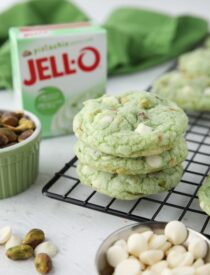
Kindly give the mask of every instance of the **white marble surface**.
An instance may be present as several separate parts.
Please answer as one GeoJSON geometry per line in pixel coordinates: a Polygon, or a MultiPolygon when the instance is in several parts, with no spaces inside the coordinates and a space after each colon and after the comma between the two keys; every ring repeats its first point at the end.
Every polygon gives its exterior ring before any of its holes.
{"type": "MultiPolygon", "coordinates": [[[[130,223],[130,221],[101,213],[56,201],[42,196],[41,191],[42,187],[52,176],[54,172],[59,170],[73,155],[72,148],[75,140],[74,136],[67,136],[58,138],[43,140],[41,144],[40,167],[40,173],[36,183],[27,191],[15,197],[0,201],[0,227],[9,224],[13,227],[15,232],[21,236],[29,229],[36,227],[42,228],[46,233],[48,238],[54,241],[59,248],[59,254],[53,259],[54,265],[54,271],[50,274],[63,275],[78,275],[95,274],[94,269],[94,258],[97,248],[103,239],[109,234],[120,227],[130,223]]],[[[111,9],[120,5],[136,5],[142,7],[155,8],[175,14],[182,13],[191,13],[200,15],[209,18],[210,0],[178,0],[174,1],[162,0],[99,0],[74,0],[91,16],[99,22],[103,21],[111,9]]],[[[134,88],[143,88],[148,86],[151,81],[165,70],[169,64],[167,64],[143,73],[138,73],[127,76],[116,77],[109,79],[107,87],[108,93],[116,93],[134,88]]],[[[34,269],[32,261],[20,262],[11,262],[4,255],[4,249],[0,246],[0,274],[15,275],[29,275],[37,274],[34,269]]],[[[0,92],[0,109],[5,108],[11,108],[15,107],[12,93],[4,92],[0,92]]],[[[0,0],[0,11],[18,1],[12,0],[0,0]]]]}

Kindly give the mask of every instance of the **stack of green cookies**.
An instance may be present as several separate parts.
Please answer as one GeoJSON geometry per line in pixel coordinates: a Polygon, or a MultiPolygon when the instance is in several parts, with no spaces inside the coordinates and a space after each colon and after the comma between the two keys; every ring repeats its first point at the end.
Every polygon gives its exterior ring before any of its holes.
{"type": "Polygon", "coordinates": [[[76,135],[79,139],[76,145],[76,154],[79,160],[77,171],[81,182],[91,187],[95,190],[115,198],[129,200],[169,190],[177,185],[181,178],[183,170],[181,164],[185,159],[187,155],[187,147],[183,135],[187,127],[188,120],[184,112],[174,103],[148,92],[131,92],[118,96],[106,96],[96,99],[86,101],[82,110],[74,117],[73,128],[76,135]]]}
{"type": "Polygon", "coordinates": [[[210,49],[206,48],[201,48],[191,52],[181,55],[178,61],[178,70],[172,71],[162,76],[154,83],[153,87],[153,91],[160,95],[173,101],[177,103],[181,107],[186,110],[191,111],[210,111],[210,49]]]}

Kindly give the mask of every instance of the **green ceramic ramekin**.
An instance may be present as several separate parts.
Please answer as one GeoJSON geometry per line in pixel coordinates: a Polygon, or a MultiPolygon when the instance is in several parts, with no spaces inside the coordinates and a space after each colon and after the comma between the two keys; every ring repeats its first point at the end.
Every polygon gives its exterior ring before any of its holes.
{"type": "Polygon", "coordinates": [[[35,123],[36,127],[35,131],[30,137],[23,141],[19,143],[6,148],[0,149],[0,199],[2,199],[13,196],[25,190],[29,187],[34,183],[36,179],[38,174],[39,160],[39,146],[41,135],[41,124],[37,117],[30,112],[24,111],[24,115],[25,114],[35,123]]]}

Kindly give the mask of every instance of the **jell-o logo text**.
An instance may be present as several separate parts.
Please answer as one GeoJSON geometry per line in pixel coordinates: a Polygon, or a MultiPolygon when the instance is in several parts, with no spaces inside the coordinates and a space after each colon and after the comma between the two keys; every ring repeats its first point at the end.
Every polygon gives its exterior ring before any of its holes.
{"type": "Polygon", "coordinates": [[[64,53],[59,56],[51,55],[53,56],[39,58],[35,59],[31,58],[27,60],[27,69],[29,73],[29,77],[23,80],[23,84],[26,86],[30,86],[35,84],[39,81],[50,80],[48,79],[56,78],[68,75],[76,74],[78,70],[85,72],[91,72],[95,70],[99,66],[100,60],[100,53],[96,48],[92,47],[85,47],[80,50],[78,58],[72,60],[68,53],[64,53]],[[91,64],[85,64],[84,56],[89,52],[93,56],[91,64]],[[58,57],[60,60],[62,65],[62,69],[58,67],[58,57]]]}

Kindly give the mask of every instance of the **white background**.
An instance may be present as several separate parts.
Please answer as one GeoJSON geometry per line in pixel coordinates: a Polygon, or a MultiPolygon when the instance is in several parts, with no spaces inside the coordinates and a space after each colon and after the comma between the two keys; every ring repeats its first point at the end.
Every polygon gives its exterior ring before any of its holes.
{"type": "MultiPolygon", "coordinates": [[[[59,254],[53,259],[54,265],[54,271],[50,274],[63,275],[78,275],[95,274],[94,269],[94,257],[98,247],[102,240],[109,234],[115,230],[131,222],[130,221],[67,204],[46,198],[40,193],[43,186],[52,176],[54,172],[59,170],[73,155],[73,145],[76,139],[72,136],[66,136],[42,141],[41,146],[40,173],[37,181],[35,185],[25,192],[13,198],[0,201],[0,227],[9,224],[13,227],[15,232],[21,236],[28,230],[32,228],[42,228],[46,233],[49,239],[53,240],[59,248],[59,254]]],[[[99,23],[103,22],[111,10],[115,7],[122,5],[131,5],[161,10],[176,14],[190,13],[202,16],[210,20],[210,0],[126,0],[75,0],[74,2],[79,4],[89,15],[99,23]]],[[[167,68],[168,64],[156,68],[142,73],[138,73],[127,76],[116,77],[109,79],[107,87],[108,93],[116,93],[134,88],[138,88],[142,89],[146,87],[161,73],[167,68]]],[[[0,275],[29,275],[37,274],[34,270],[33,261],[19,262],[12,262],[5,257],[3,247],[0,247],[0,275]]],[[[0,92],[0,109],[16,107],[11,93],[0,92]]],[[[10,0],[0,0],[0,11],[20,1],[10,0]]]]}

